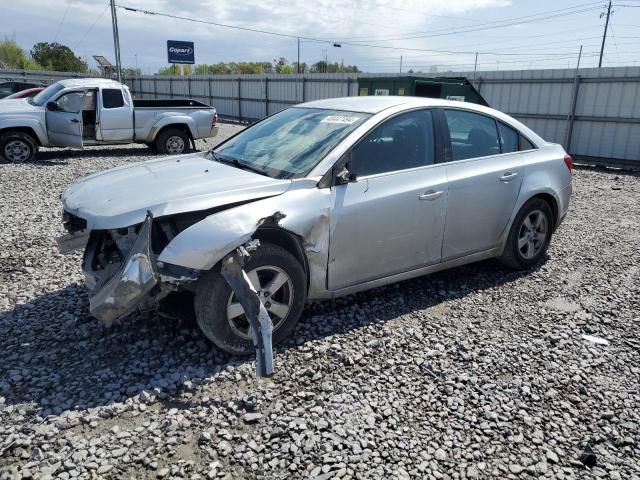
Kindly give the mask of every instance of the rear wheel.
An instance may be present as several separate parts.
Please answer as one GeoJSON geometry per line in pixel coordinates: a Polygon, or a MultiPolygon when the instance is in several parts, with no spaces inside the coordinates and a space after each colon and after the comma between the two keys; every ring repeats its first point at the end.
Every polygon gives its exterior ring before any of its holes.
{"type": "Polygon", "coordinates": [[[10,131],[0,135],[0,157],[5,161],[13,163],[23,163],[35,159],[39,148],[37,143],[31,135],[23,132],[10,131]]]}
{"type": "Polygon", "coordinates": [[[181,154],[189,151],[190,137],[182,130],[175,128],[168,128],[161,131],[156,138],[155,145],[158,152],[165,154],[181,154]]]}
{"type": "Polygon", "coordinates": [[[540,198],[533,198],[523,206],[514,220],[502,255],[499,260],[506,266],[516,269],[526,269],[538,263],[544,256],[550,243],[553,225],[553,213],[547,202],[540,198]]]}
{"type": "MultiPolygon", "coordinates": [[[[306,301],[306,278],[303,268],[293,255],[279,246],[263,242],[258,249],[251,255],[244,268],[253,286],[258,293],[273,322],[273,344],[278,344],[290,335],[298,322],[306,301]]],[[[195,305],[196,319],[206,337],[223,350],[236,355],[246,355],[254,352],[249,323],[235,294],[222,276],[217,266],[200,279],[196,288],[195,305]]]]}

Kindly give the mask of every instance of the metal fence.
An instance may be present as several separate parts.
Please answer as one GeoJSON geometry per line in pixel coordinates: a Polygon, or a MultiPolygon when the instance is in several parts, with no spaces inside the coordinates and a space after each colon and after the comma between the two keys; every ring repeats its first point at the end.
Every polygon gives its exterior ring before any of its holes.
{"type": "MultiPolygon", "coordinates": [[[[582,163],[634,168],[640,169],[640,67],[615,67],[598,69],[568,69],[478,72],[446,72],[443,76],[464,76],[474,80],[474,84],[492,107],[505,112],[522,121],[549,141],[560,143],[582,163]]],[[[315,99],[358,95],[358,78],[384,75],[348,74],[305,74],[301,75],[273,75],[143,76],[126,78],[125,82],[136,98],[192,98],[214,105],[222,117],[247,122],[254,121],[294,104],[315,99]]],[[[30,79],[49,83],[62,78],[87,76],[62,72],[0,70],[0,80],[30,79]]]]}
{"type": "Polygon", "coordinates": [[[55,71],[44,71],[36,70],[32,71],[28,70],[6,69],[0,69],[0,81],[27,81],[37,83],[42,83],[47,85],[63,79],[74,78],[80,78],[95,77],[100,75],[89,73],[59,72],[55,71]]]}
{"type": "MultiPolygon", "coordinates": [[[[536,70],[484,72],[477,77],[476,86],[492,107],[505,112],[518,119],[549,141],[560,143],[580,162],[593,164],[640,169],[640,67],[617,67],[597,69],[536,70]]],[[[470,78],[474,73],[466,73],[470,78]]]]}
{"type": "Polygon", "coordinates": [[[357,75],[314,74],[302,75],[216,75],[202,76],[196,75],[186,76],[143,76],[124,79],[136,98],[190,98],[214,105],[220,117],[249,122],[254,121],[295,104],[317,99],[357,95],[357,75]]]}

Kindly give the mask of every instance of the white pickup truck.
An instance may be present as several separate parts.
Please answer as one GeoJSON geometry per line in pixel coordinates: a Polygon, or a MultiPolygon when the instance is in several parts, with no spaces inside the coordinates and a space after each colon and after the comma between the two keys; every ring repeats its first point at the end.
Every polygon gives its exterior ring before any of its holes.
{"type": "Polygon", "coordinates": [[[127,86],[113,80],[95,78],[60,80],[30,99],[3,100],[0,104],[0,160],[18,163],[36,159],[39,147],[63,147],[82,148],[86,146],[137,143],[144,143],[162,153],[175,154],[187,152],[196,139],[212,137],[217,134],[217,113],[215,108],[193,100],[133,100],[127,86]]]}

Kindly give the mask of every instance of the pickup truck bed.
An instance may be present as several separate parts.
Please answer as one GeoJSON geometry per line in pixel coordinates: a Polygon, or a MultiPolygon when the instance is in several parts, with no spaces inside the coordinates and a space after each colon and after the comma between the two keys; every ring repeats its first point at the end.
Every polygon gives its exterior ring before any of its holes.
{"type": "Polygon", "coordinates": [[[134,108],[185,108],[213,109],[215,108],[204,103],[188,99],[162,99],[158,100],[152,99],[133,99],[134,108]]]}

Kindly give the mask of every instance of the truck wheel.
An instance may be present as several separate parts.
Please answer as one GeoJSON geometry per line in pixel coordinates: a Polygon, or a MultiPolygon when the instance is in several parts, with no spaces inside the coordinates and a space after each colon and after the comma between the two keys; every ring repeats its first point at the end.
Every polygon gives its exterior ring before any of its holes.
{"type": "Polygon", "coordinates": [[[181,154],[189,151],[190,139],[188,135],[182,130],[175,128],[167,128],[158,134],[155,144],[158,152],[165,154],[181,154]]]}
{"type": "MultiPolygon", "coordinates": [[[[289,252],[278,246],[264,242],[251,255],[244,268],[262,300],[273,322],[272,342],[274,345],[284,340],[291,334],[298,322],[306,301],[306,276],[300,262],[289,252]]],[[[197,322],[204,335],[221,349],[235,355],[248,355],[255,352],[248,323],[243,310],[230,287],[216,266],[200,278],[197,285],[194,304],[197,322]]]]}
{"type": "Polygon", "coordinates": [[[0,159],[12,163],[23,163],[35,159],[39,149],[38,144],[32,136],[26,133],[17,131],[10,131],[0,135],[0,159]]]}

